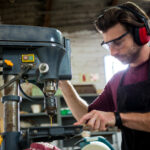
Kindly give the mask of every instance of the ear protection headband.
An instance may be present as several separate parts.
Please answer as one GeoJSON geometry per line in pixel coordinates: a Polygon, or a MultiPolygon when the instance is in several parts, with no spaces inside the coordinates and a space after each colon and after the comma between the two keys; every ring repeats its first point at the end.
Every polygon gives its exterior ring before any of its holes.
{"type": "Polygon", "coordinates": [[[140,21],[144,23],[144,27],[134,27],[133,30],[133,37],[135,41],[138,45],[143,45],[147,43],[148,43],[150,34],[150,27],[149,20],[146,20],[148,19],[144,16],[140,14],[136,11],[128,7],[119,5],[118,7],[122,9],[125,9],[129,11],[135,15],[140,21]]]}

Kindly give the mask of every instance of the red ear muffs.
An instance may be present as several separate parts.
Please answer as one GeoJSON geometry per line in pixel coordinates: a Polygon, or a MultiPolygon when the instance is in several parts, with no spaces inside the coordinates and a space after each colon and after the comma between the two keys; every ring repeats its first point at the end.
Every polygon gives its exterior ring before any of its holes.
{"type": "Polygon", "coordinates": [[[150,20],[148,19],[142,14],[138,12],[130,7],[125,6],[121,5],[118,5],[119,8],[124,9],[131,12],[133,14],[141,21],[139,22],[143,22],[144,27],[136,28],[138,27],[133,27],[132,32],[134,40],[138,45],[143,45],[149,42],[150,40],[150,27],[149,22],[150,20]]]}
{"type": "Polygon", "coordinates": [[[143,45],[147,43],[149,41],[149,37],[147,33],[147,31],[145,27],[140,27],[142,28],[134,28],[134,34],[133,32],[135,42],[139,45],[143,45]]]}
{"type": "Polygon", "coordinates": [[[141,27],[140,29],[139,27],[139,32],[140,40],[142,44],[146,44],[149,40],[149,38],[147,34],[147,31],[145,27],[141,27]]]}

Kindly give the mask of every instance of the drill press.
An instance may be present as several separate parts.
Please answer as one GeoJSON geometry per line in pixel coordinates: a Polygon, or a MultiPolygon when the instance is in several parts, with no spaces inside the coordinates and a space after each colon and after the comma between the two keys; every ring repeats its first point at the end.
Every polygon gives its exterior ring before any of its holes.
{"type": "Polygon", "coordinates": [[[55,93],[57,89],[59,80],[71,80],[70,48],[70,44],[69,40],[62,36],[61,32],[55,29],[42,27],[7,25],[0,25],[0,59],[3,61],[0,65],[2,69],[1,75],[3,75],[4,81],[4,85],[0,87],[0,90],[4,89],[4,96],[2,97],[2,101],[4,105],[4,133],[2,133],[3,141],[1,148],[3,150],[21,150],[28,147],[32,142],[37,141],[49,141],[57,139],[62,139],[66,137],[72,136],[81,132],[82,128],[81,126],[73,126],[65,127],[61,126],[57,127],[43,127],[35,128],[33,127],[23,131],[20,130],[20,103],[22,99],[18,94],[18,91],[20,83],[26,80],[35,84],[43,90],[44,96],[45,109],[48,115],[53,116],[56,112],[57,107],[56,102],[55,93]]]}

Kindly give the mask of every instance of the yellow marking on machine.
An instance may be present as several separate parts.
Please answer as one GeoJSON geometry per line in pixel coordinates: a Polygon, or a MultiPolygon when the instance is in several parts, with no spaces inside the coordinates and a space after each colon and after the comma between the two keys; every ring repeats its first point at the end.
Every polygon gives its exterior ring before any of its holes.
{"type": "Polygon", "coordinates": [[[3,141],[3,137],[1,135],[0,137],[0,146],[1,146],[3,141]]]}
{"type": "Polygon", "coordinates": [[[28,62],[26,63],[30,62],[34,62],[35,61],[35,57],[34,54],[22,54],[22,62],[26,62],[24,63],[28,62]]]}
{"type": "Polygon", "coordinates": [[[9,66],[13,67],[14,63],[13,65],[12,61],[5,59],[4,61],[7,66],[9,66]]]}

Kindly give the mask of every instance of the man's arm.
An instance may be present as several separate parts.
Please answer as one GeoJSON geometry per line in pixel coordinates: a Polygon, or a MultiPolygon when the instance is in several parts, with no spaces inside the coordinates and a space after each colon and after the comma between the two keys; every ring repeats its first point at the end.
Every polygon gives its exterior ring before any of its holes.
{"type": "Polygon", "coordinates": [[[143,131],[150,132],[150,112],[146,112],[148,113],[120,113],[120,116],[122,120],[122,122],[124,126],[129,128],[143,131]]]}
{"type": "MultiPolygon", "coordinates": [[[[91,128],[91,129],[96,130],[104,131],[107,130],[107,127],[111,127],[115,126],[116,121],[115,118],[114,112],[107,112],[95,110],[93,110],[82,117],[79,121],[74,124],[77,125],[81,125],[85,124],[91,128]]],[[[139,130],[141,131],[150,132],[150,112],[146,112],[148,113],[120,113],[120,116],[122,121],[122,125],[131,129],[139,130]]]]}
{"type": "Polygon", "coordinates": [[[78,94],[72,85],[69,81],[59,81],[59,87],[61,90],[63,94],[65,100],[68,106],[71,110],[75,118],[78,120],[84,115],[88,112],[88,105],[78,94]]]}

